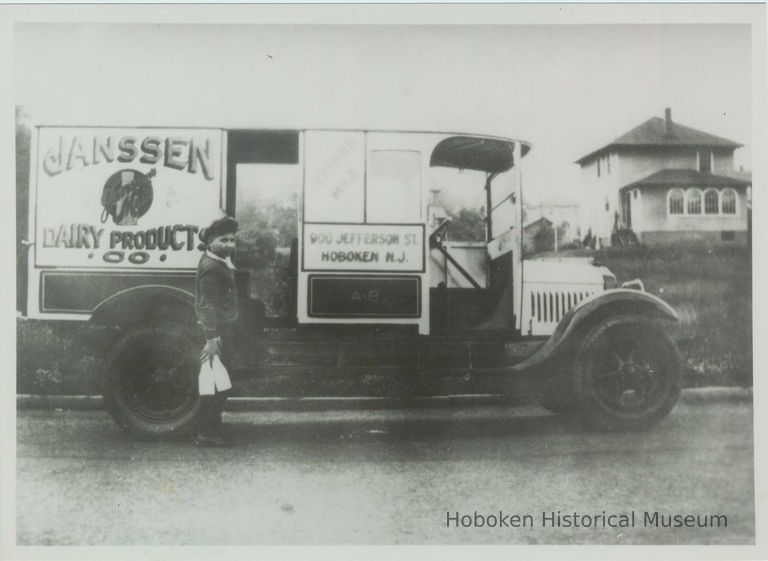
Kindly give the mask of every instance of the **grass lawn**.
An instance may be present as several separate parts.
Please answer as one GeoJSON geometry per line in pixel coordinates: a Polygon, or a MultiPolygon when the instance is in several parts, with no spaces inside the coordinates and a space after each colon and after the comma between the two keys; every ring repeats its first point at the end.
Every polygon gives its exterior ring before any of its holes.
{"type": "Polygon", "coordinates": [[[617,275],[619,283],[639,277],[644,282],[646,291],[665,300],[678,311],[682,321],[671,331],[683,352],[686,365],[686,386],[715,385],[735,385],[752,386],[752,299],[751,256],[747,248],[731,246],[706,248],[695,244],[670,248],[653,248],[637,247],[594,251],[596,262],[606,266],[617,275]]]}

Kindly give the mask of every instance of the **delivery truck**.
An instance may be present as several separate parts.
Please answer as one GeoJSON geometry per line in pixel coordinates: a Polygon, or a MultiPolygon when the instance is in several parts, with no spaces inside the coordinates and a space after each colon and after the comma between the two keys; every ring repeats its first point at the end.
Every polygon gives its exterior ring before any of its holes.
{"type": "MultiPolygon", "coordinates": [[[[680,358],[664,324],[677,321],[675,310],[634,281],[620,285],[610,270],[583,259],[527,259],[523,242],[523,162],[532,145],[522,140],[464,133],[416,131],[37,126],[33,130],[25,316],[39,320],[75,322],[83,341],[82,351],[100,359],[105,405],[116,422],[127,430],[153,434],[177,433],[193,426],[201,404],[196,385],[203,339],[194,312],[195,273],[199,257],[197,233],[221,209],[235,217],[259,211],[258,192],[282,196],[294,208],[278,246],[285,263],[263,290],[283,287],[278,314],[250,280],[261,272],[235,257],[240,312],[237,352],[231,369],[236,388],[248,387],[259,395],[306,396],[317,395],[378,396],[400,399],[422,396],[485,394],[532,397],[554,412],[574,415],[599,428],[625,430],[649,427],[669,413],[680,395],[680,358]],[[450,188],[481,199],[479,228],[469,240],[461,237],[465,225],[440,202],[440,190],[450,188]]],[[[267,231],[273,226],[265,223],[252,227],[267,231]]]]}

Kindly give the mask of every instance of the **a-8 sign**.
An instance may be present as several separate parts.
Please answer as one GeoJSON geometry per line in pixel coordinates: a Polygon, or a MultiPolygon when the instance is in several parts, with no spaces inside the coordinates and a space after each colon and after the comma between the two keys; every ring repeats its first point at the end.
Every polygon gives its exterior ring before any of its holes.
{"type": "Polygon", "coordinates": [[[210,129],[39,127],[37,138],[35,176],[33,180],[35,248],[35,267],[111,268],[115,267],[175,269],[195,268],[199,258],[197,233],[223,204],[223,131],[210,129]]]}

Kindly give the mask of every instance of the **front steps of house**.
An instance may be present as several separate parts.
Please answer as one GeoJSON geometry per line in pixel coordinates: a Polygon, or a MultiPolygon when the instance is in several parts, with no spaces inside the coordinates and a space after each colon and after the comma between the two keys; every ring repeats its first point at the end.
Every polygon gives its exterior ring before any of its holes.
{"type": "Polygon", "coordinates": [[[639,239],[636,233],[631,228],[623,228],[615,231],[612,235],[612,247],[624,247],[639,246],[639,239]]]}

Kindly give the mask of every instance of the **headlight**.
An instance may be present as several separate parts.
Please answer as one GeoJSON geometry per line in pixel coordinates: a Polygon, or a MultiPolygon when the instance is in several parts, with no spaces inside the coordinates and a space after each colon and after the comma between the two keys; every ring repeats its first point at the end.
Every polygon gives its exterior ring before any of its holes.
{"type": "Polygon", "coordinates": [[[608,290],[618,288],[618,284],[616,276],[610,273],[604,273],[603,278],[604,290],[608,290]]]}
{"type": "Polygon", "coordinates": [[[630,281],[624,282],[621,287],[623,288],[637,290],[645,292],[644,286],[643,282],[639,279],[635,279],[630,281]]]}

